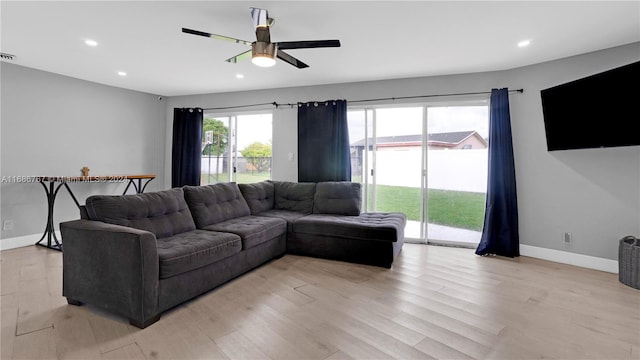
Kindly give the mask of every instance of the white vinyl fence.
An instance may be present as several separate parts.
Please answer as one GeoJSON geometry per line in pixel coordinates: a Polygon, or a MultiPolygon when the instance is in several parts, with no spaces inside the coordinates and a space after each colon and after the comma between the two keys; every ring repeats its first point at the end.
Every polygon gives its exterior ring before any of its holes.
{"type": "MultiPolygon", "coordinates": [[[[477,150],[470,149],[466,150],[434,150],[428,152],[428,163],[427,168],[428,188],[433,189],[452,190],[485,193],[487,184],[487,165],[488,153],[487,149],[477,150]]],[[[398,186],[415,187],[421,187],[421,150],[398,150],[396,151],[378,151],[376,161],[376,178],[377,184],[398,186]]],[[[369,151],[368,157],[371,168],[372,155],[369,151]]]]}

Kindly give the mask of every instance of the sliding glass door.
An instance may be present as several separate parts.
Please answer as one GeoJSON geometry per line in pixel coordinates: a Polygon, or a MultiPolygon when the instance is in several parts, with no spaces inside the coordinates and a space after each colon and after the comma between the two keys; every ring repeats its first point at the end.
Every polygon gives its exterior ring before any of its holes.
{"type": "Polygon", "coordinates": [[[484,216],[484,201],[486,189],[488,130],[488,111],[485,103],[443,106],[376,107],[350,110],[348,116],[350,131],[353,180],[363,183],[363,210],[373,212],[404,212],[407,216],[405,235],[407,240],[413,242],[429,242],[471,246],[477,246],[484,216]]]}
{"type": "Polygon", "coordinates": [[[226,182],[229,178],[229,160],[228,162],[229,146],[231,143],[231,126],[234,122],[230,116],[216,116],[205,114],[203,121],[202,155],[201,160],[201,184],[205,185],[220,182],[226,182]]]}
{"type": "Polygon", "coordinates": [[[201,168],[201,184],[209,184],[232,181],[240,183],[250,183],[257,182],[271,178],[272,149],[272,113],[254,113],[252,114],[222,115],[205,114],[203,122],[203,130],[201,168]]]}
{"type": "Polygon", "coordinates": [[[479,243],[483,224],[487,183],[488,135],[488,106],[480,105],[429,106],[426,111],[427,137],[427,195],[426,207],[429,242],[459,245],[475,246],[479,243]]]}
{"type": "Polygon", "coordinates": [[[421,228],[422,176],[423,147],[422,141],[423,111],[422,107],[408,107],[404,108],[384,108],[376,109],[372,123],[374,131],[373,136],[370,167],[376,185],[369,188],[372,199],[367,210],[379,212],[405,212],[408,221],[405,230],[405,237],[413,239],[421,239],[425,236],[421,228]]]}
{"type": "Polygon", "coordinates": [[[233,181],[240,183],[252,183],[261,181],[271,179],[272,157],[272,117],[271,113],[261,113],[257,114],[236,115],[235,139],[233,156],[234,164],[233,181]]]}
{"type": "Polygon", "coordinates": [[[424,156],[423,143],[423,107],[404,107],[402,108],[385,108],[365,109],[349,111],[348,118],[350,129],[353,180],[363,183],[363,210],[369,212],[404,212],[407,216],[408,220],[404,236],[414,241],[424,241],[423,200],[423,167],[424,156]]]}

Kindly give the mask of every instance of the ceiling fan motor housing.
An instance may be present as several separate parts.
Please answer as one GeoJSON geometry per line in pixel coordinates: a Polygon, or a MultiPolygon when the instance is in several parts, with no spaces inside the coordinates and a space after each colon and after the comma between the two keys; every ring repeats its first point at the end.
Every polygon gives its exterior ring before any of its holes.
{"type": "Polygon", "coordinates": [[[256,41],[256,42],[252,43],[252,57],[262,57],[275,58],[277,51],[277,43],[272,43],[256,41]]]}

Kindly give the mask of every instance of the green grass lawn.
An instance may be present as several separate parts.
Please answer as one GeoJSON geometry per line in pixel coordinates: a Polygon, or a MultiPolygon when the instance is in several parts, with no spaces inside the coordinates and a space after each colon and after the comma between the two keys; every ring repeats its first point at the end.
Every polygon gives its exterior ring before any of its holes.
{"type": "MultiPolygon", "coordinates": [[[[481,231],[484,219],[485,199],[485,194],[466,192],[429,189],[428,194],[428,223],[450,226],[458,228],[481,231]]],[[[408,220],[420,221],[420,188],[382,185],[377,185],[378,190],[377,201],[377,211],[384,212],[397,211],[406,213],[408,220]]]]}
{"type": "Polygon", "coordinates": [[[271,177],[270,173],[266,172],[263,173],[259,172],[254,172],[252,173],[249,172],[245,173],[236,173],[237,183],[253,183],[262,181],[270,179],[271,177]]]}
{"type": "MultiPolygon", "coordinates": [[[[270,179],[270,173],[266,172],[249,172],[245,173],[236,173],[237,183],[251,183],[258,182],[270,179]]],[[[227,182],[227,174],[219,174],[218,181],[215,174],[211,174],[208,182],[207,174],[201,174],[201,184],[212,184],[216,182],[227,182]]]]}

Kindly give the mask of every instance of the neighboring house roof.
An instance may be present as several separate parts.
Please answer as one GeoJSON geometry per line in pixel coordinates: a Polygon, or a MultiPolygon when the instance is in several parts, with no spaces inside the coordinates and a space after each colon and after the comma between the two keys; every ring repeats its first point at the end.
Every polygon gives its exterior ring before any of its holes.
{"type": "MultiPolygon", "coordinates": [[[[386,144],[394,144],[395,146],[399,146],[399,144],[408,143],[416,143],[420,144],[422,140],[422,135],[402,135],[398,136],[389,136],[377,137],[377,145],[386,144]]],[[[365,138],[351,144],[351,146],[358,146],[362,147],[365,143],[365,138]]],[[[371,144],[373,140],[372,138],[368,138],[368,143],[371,144]]]]}
{"type": "MultiPolygon", "coordinates": [[[[486,142],[476,131],[472,130],[471,131],[449,132],[428,134],[428,145],[433,146],[451,147],[459,144],[471,136],[476,135],[482,142],[486,144],[486,142]]],[[[391,136],[377,137],[377,146],[420,146],[422,141],[422,135],[402,135],[398,136],[391,136]]],[[[351,144],[351,146],[358,147],[363,147],[366,139],[362,139],[351,144]]],[[[372,143],[372,138],[368,138],[368,142],[372,143]]]]}
{"type": "Polygon", "coordinates": [[[453,144],[458,144],[460,143],[472,135],[476,131],[462,131],[460,132],[454,132],[440,133],[428,134],[428,142],[446,143],[453,144]]]}

